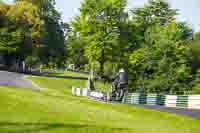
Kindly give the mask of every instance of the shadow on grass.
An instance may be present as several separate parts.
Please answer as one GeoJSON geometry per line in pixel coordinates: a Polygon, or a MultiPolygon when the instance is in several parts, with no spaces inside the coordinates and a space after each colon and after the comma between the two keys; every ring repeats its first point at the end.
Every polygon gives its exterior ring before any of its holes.
{"type": "Polygon", "coordinates": [[[47,72],[47,75],[51,76],[55,76],[63,74],[62,72],[47,72]]]}
{"type": "Polygon", "coordinates": [[[80,80],[88,80],[88,78],[81,77],[67,76],[63,76],[49,75],[43,75],[44,77],[53,78],[60,78],[67,79],[80,80]]]}
{"type": "Polygon", "coordinates": [[[27,75],[43,77],[54,78],[68,79],[79,80],[88,80],[88,78],[86,77],[72,76],[60,76],[64,73],[60,72],[42,72],[44,73],[36,72],[30,72],[32,73],[27,73],[27,75]]]}
{"type": "Polygon", "coordinates": [[[55,123],[29,123],[11,122],[0,122],[0,132],[5,133],[35,133],[44,131],[48,132],[52,130],[55,131],[57,130],[55,129],[63,129],[67,132],[68,131],[81,131],[81,132],[85,130],[87,131],[91,131],[91,133],[98,131],[103,133],[105,131],[110,133],[111,132],[115,132],[128,131],[128,129],[126,128],[116,128],[100,126],[95,125],[83,124],[73,124],[55,123]]]}

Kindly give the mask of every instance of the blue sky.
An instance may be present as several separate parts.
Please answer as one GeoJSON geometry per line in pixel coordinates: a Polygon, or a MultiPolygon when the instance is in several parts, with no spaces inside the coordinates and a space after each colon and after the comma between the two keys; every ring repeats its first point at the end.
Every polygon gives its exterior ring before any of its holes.
{"type": "MultiPolygon", "coordinates": [[[[179,13],[178,20],[185,21],[187,21],[196,31],[200,31],[200,0],[168,0],[173,8],[179,9],[179,13]]],[[[69,21],[74,15],[78,15],[79,11],[78,9],[80,6],[80,1],[82,0],[56,0],[57,4],[56,6],[63,14],[63,18],[65,21],[69,21]]],[[[148,0],[129,0],[128,5],[129,8],[135,7],[139,7],[144,5],[148,0]]]]}
{"type": "MultiPolygon", "coordinates": [[[[168,0],[173,8],[179,9],[179,13],[178,20],[185,21],[187,21],[195,30],[196,31],[200,31],[200,13],[199,15],[200,9],[200,0],[168,0]]],[[[62,17],[64,21],[70,21],[73,17],[74,16],[79,14],[79,9],[81,0],[56,0],[56,8],[62,13],[62,17]]],[[[144,5],[148,0],[129,0],[128,3],[128,8],[139,7],[144,5]]],[[[10,2],[13,0],[3,0],[6,1],[10,2]]]]}

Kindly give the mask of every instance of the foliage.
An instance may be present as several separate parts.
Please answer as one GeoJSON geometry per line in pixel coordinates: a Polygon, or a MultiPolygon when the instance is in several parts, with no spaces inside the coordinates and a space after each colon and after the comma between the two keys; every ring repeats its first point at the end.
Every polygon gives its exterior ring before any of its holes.
{"type": "Polygon", "coordinates": [[[54,8],[55,0],[16,0],[13,5],[0,4],[0,54],[6,57],[6,60],[14,59],[21,62],[24,60],[28,64],[32,65],[36,58],[47,67],[52,68],[64,67],[68,64],[75,64],[76,68],[88,70],[92,69],[102,77],[108,78],[115,74],[119,68],[124,68],[128,73],[130,80],[130,87],[136,91],[176,93],[186,93],[198,87],[198,73],[200,66],[199,44],[200,36],[198,33],[194,34],[187,22],[180,22],[176,20],[176,15],[178,14],[178,10],[171,8],[170,4],[165,0],[149,0],[143,7],[137,8],[131,10],[127,9],[127,0],[84,0],[81,2],[80,13],[77,17],[76,15],[71,22],[67,23],[62,22],[60,13],[54,8]]]}
{"type": "Polygon", "coordinates": [[[73,21],[71,25],[73,30],[75,31],[75,35],[77,39],[81,41],[81,50],[87,58],[90,65],[91,65],[92,69],[95,69],[93,63],[94,65],[97,61],[99,63],[100,67],[98,71],[99,71],[102,76],[104,73],[104,67],[106,62],[112,64],[118,62],[122,63],[120,59],[124,56],[122,51],[120,51],[126,47],[122,45],[122,40],[119,38],[122,38],[121,34],[123,30],[125,30],[124,26],[126,23],[127,18],[128,20],[127,12],[126,14],[125,9],[127,1],[125,0],[113,0],[115,1],[109,0],[103,0],[99,1],[91,0],[85,0],[84,2],[83,0],[80,10],[80,16],[76,17],[74,21],[73,21]]]}
{"type": "Polygon", "coordinates": [[[179,35],[180,30],[179,26],[175,23],[170,23],[164,26],[159,25],[152,27],[148,31],[148,35],[146,35],[148,39],[148,45],[137,50],[133,52],[133,53],[130,57],[131,70],[134,76],[132,76],[133,86],[142,91],[149,92],[164,92],[173,94],[176,93],[183,93],[190,88],[191,70],[191,50],[180,42],[181,40],[179,35]]]}
{"type": "MultiPolygon", "coordinates": [[[[172,8],[168,2],[164,0],[149,0],[147,4],[143,7],[132,9],[131,12],[127,11],[127,0],[102,0],[98,1],[94,0],[85,0],[81,2],[80,15],[75,17],[73,21],[69,24],[70,28],[69,36],[67,40],[70,61],[81,66],[85,66],[98,72],[103,77],[102,75],[112,76],[121,66],[127,70],[130,80],[130,88],[132,88],[136,91],[151,92],[164,92],[173,94],[176,93],[186,93],[192,89],[192,84],[195,79],[195,74],[200,65],[198,65],[198,49],[196,49],[197,45],[189,45],[199,41],[192,41],[193,37],[193,31],[186,22],[177,22],[176,17],[178,10],[172,8]]],[[[194,38],[198,38],[197,34],[194,38]]]]}
{"type": "Polygon", "coordinates": [[[28,0],[31,2],[36,5],[40,8],[40,15],[44,22],[44,29],[41,37],[40,42],[42,45],[40,48],[39,55],[43,63],[48,64],[48,61],[50,61],[50,58],[54,58],[55,63],[59,66],[62,66],[66,59],[65,49],[64,40],[64,35],[65,27],[61,19],[61,16],[59,12],[55,9],[54,4],[55,6],[55,1],[53,0],[48,0],[37,2],[39,1],[33,0],[28,0]]]}
{"type": "MultiPolygon", "coordinates": [[[[42,20],[41,20],[38,7],[28,2],[24,1],[20,1],[18,2],[17,2],[13,5],[1,5],[0,11],[2,22],[3,22],[0,26],[1,35],[0,42],[0,52],[5,56],[12,56],[12,59],[17,59],[21,61],[25,59],[26,56],[31,55],[32,51],[36,50],[39,44],[39,41],[42,30],[42,20]]],[[[5,60],[8,62],[11,60],[5,60]]]]}
{"type": "Polygon", "coordinates": [[[177,12],[177,10],[176,9],[172,9],[169,4],[166,0],[149,0],[147,4],[145,4],[145,6],[140,8],[136,8],[131,10],[131,16],[133,16],[131,22],[132,20],[132,24],[135,26],[137,33],[137,40],[139,41],[135,42],[139,45],[144,44],[145,46],[146,42],[145,33],[146,33],[150,26],[152,26],[156,24],[164,25],[171,22],[175,20],[177,12]]]}
{"type": "Polygon", "coordinates": [[[33,52],[38,54],[34,55],[41,59],[42,63],[47,63],[50,57],[54,58],[55,63],[59,66],[63,66],[66,59],[66,54],[64,53],[66,49],[64,45],[64,35],[65,27],[60,18],[60,14],[56,10],[54,6],[56,1],[48,0],[43,1],[33,0],[15,0],[15,4],[9,5],[1,4],[0,13],[0,19],[2,23],[0,25],[0,30],[2,34],[0,40],[0,47],[1,53],[5,56],[11,56],[15,60],[20,60],[20,62],[26,59],[26,56],[32,56],[33,52]]]}
{"type": "Polygon", "coordinates": [[[70,64],[75,64],[76,67],[79,67],[84,65],[87,64],[87,60],[85,56],[84,55],[84,43],[80,36],[78,35],[78,31],[75,30],[78,30],[78,26],[77,28],[79,21],[79,19],[77,16],[76,20],[75,20],[71,23],[72,27],[72,29],[69,29],[68,32],[67,41],[65,43],[67,44],[65,44],[67,48],[67,54],[68,58],[67,62],[70,64]]]}
{"type": "Polygon", "coordinates": [[[192,67],[193,73],[196,73],[200,67],[200,53],[199,55],[200,51],[200,35],[199,33],[195,33],[197,34],[194,34],[193,40],[191,40],[185,43],[191,48],[192,52],[192,67]]]}
{"type": "Polygon", "coordinates": [[[143,26],[141,30],[145,31],[148,26],[151,25],[159,23],[159,24],[164,25],[167,23],[171,22],[175,20],[175,17],[177,13],[177,10],[171,8],[169,4],[169,3],[164,0],[149,0],[147,4],[143,7],[134,9],[132,10],[133,16],[133,21],[139,26],[143,26]]]}
{"type": "Polygon", "coordinates": [[[28,56],[25,60],[26,65],[30,67],[34,66],[34,65],[39,63],[40,62],[38,57],[36,56],[28,56]]]}

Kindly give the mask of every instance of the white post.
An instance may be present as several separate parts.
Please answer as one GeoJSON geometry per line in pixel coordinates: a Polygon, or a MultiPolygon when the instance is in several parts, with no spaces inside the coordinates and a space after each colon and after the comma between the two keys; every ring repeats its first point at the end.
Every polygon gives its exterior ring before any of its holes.
{"type": "Polygon", "coordinates": [[[25,62],[23,60],[22,65],[23,69],[22,67],[23,71],[24,73],[25,71],[25,62]]]}
{"type": "Polygon", "coordinates": [[[76,88],[76,94],[77,96],[81,96],[81,89],[80,88],[76,88]]]}
{"type": "Polygon", "coordinates": [[[40,73],[42,73],[42,65],[40,65],[40,73]]]}
{"type": "Polygon", "coordinates": [[[72,95],[76,95],[76,88],[74,87],[72,87],[72,95]]]}
{"type": "Polygon", "coordinates": [[[83,88],[82,92],[82,96],[87,97],[89,94],[89,90],[87,88],[83,88]]]}
{"type": "Polygon", "coordinates": [[[92,82],[94,79],[94,72],[95,71],[91,70],[90,75],[92,82]]]}

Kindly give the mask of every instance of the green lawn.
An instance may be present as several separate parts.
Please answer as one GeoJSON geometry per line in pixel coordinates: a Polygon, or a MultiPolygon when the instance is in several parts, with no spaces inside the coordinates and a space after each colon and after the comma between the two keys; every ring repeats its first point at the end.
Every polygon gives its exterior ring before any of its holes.
{"type": "MultiPolygon", "coordinates": [[[[67,71],[49,70],[47,70],[45,71],[49,74],[47,75],[54,76],[68,76],[75,77],[88,78],[89,76],[88,74],[84,74],[75,72],[67,71]]],[[[68,88],[70,88],[73,86],[75,87],[79,87],[83,88],[87,86],[86,83],[87,85],[87,81],[79,81],[69,80],[65,79],[67,80],[63,80],[60,82],[63,86],[63,83],[65,84],[64,86],[66,86],[67,84],[68,88]]],[[[105,82],[105,83],[102,81],[95,81],[94,84],[97,90],[104,91],[102,92],[107,92],[111,90],[111,86],[110,84],[105,82]]]]}
{"type": "Polygon", "coordinates": [[[127,105],[111,104],[101,103],[89,100],[85,98],[76,97],[71,95],[71,86],[76,85],[80,86],[86,83],[83,81],[71,80],[48,78],[28,77],[41,87],[41,92],[34,92],[27,89],[23,89],[0,87],[1,91],[0,95],[1,99],[0,106],[0,133],[200,133],[200,121],[187,117],[180,116],[173,114],[163,113],[156,111],[147,110],[142,108],[134,107],[130,107],[127,105]]]}
{"type": "Polygon", "coordinates": [[[75,72],[68,71],[56,70],[47,70],[43,71],[48,73],[48,75],[55,76],[55,75],[58,76],[68,76],[77,77],[88,78],[89,76],[90,75],[86,74],[75,72]]]}

